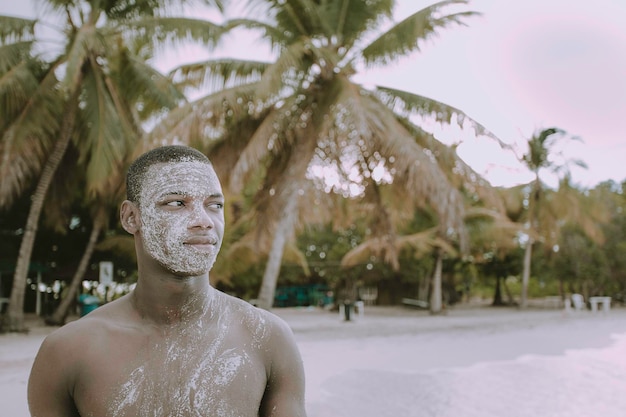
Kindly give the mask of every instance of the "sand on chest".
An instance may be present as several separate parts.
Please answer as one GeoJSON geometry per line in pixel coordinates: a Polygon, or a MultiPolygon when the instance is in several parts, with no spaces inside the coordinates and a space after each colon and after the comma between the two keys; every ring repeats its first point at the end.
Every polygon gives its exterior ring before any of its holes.
{"type": "Polygon", "coordinates": [[[266,324],[261,317],[249,314],[242,316],[224,303],[218,306],[219,317],[209,325],[201,320],[188,326],[175,326],[149,341],[138,356],[139,361],[130,367],[127,379],[116,388],[108,408],[108,416],[237,416],[256,415],[266,382],[265,368],[260,358],[260,349],[267,335],[266,324]]]}

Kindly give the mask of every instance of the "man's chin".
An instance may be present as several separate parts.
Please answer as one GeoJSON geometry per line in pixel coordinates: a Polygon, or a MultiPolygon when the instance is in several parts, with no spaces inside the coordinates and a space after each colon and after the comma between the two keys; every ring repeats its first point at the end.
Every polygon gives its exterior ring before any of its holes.
{"type": "Polygon", "coordinates": [[[197,271],[189,270],[182,271],[174,270],[170,270],[171,273],[175,276],[181,279],[193,278],[205,275],[207,275],[208,271],[206,270],[195,270],[197,271]]]}
{"type": "Polygon", "coordinates": [[[160,262],[162,266],[174,275],[182,278],[189,277],[206,276],[211,269],[215,261],[215,256],[208,256],[204,254],[201,256],[190,256],[185,259],[169,260],[169,262],[160,262]]]}
{"type": "Polygon", "coordinates": [[[173,275],[182,278],[191,277],[195,277],[205,275],[208,271],[208,267],[196,265],[192,266],[186,266],[166,264],[162,264],[163,268],[173,275]]]}
{"type": "Polygon", "coordinates": [[[187,267],[179,268],[181,267],[175,268],[170,268],[170,272],[178,276],[183,277],[189,277],[200,276],[208,274],[210,267],[209,265],[205,265],[201,266],[187,267]]]}

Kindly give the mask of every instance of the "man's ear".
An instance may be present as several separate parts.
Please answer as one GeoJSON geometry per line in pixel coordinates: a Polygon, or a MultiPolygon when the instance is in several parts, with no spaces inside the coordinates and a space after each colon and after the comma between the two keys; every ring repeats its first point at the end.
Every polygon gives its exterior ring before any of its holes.
{"type": "Polygon", "coordinates": [[[139,229],[138,224],[139,220],[138,215],[138,209],[136,205],[128,200],[122,202],[120,209],[120,219],[122,227],[129,233],[134,235],[139,229]]]}

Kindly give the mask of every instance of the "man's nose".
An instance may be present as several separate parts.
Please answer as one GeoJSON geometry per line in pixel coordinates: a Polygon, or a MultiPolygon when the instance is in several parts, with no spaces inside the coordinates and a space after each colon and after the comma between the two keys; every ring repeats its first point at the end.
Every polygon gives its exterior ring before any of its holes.
{"type": "Polygon", "coordinates": [[[212,228],[214,227],[214,223],[206,208],[202,204],[195,207],[192,215],[190,227],[212,228]]]}

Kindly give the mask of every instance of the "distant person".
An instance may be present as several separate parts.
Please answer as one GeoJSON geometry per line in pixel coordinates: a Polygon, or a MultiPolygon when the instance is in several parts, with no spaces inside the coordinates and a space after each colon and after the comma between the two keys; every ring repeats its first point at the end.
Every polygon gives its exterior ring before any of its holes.
{"type": "Polygon", "coordinates": [[[290,328],[277,316],[214,289],[209,283],[209,272],[218,254],[224,234],[224,199],[220,182],[210,161],[195,149],[182,146],[164,146],[145,153],[132,163],[127,174],[127,199],[121,204],[120,215],[122,227],[134,236],[138,267],[137,287],[130,293],[53,332],[45,339],[35,360],[28,383],[28,402],[32,416],[135,417],[209,416],[214,417],[304,417],[304,374],[302,361],[290,328]]]}

